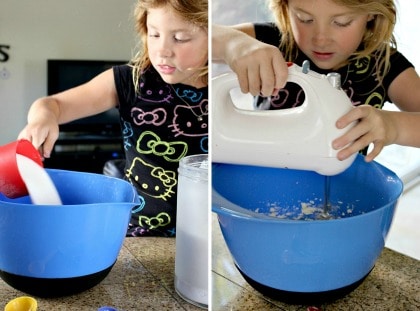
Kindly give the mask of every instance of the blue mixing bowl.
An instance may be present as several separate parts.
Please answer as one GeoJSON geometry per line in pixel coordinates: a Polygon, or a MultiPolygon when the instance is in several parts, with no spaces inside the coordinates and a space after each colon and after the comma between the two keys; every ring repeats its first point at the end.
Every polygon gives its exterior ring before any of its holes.
{"type": "Polygon", "coordinates": [[[375,162],[366,163],[360,154],[349,169],[339,175],[331,176],[330,197],[333,208],[331,214],[335,218],[327,220],[311,219],[301,220],[305,205],[314,206],[324,204],[325,177],[313,172],[294,170],[214,163],[212,167],[212,181],[213,195],[212,210],[217,213],[222,233],[235,264],[247,281],[256,289],[268,296],[292,303],[311,303],[337,299],[348,293],[358,286],[373,268],[384,246],[397,202],[403,190],[403,183],[393,172],[375,162]],[[281,212],[275,217],[269,216],[274,207],[281,212]]]}
{"type": "Polygon", "coordinates": [[[116,260],[124,240],[132,208],[139,204],[137,192],[131,184],[123,180],[98,174],[46,169],[57,189],[63,203],[59,206],[35,205],[31,204],[29,197],[10,199],[0,194],[0,277],[6,282],[17,289],[33,295],[43,297],[68,295],[85,290],[99,283],[110,271],[116,260]]]}

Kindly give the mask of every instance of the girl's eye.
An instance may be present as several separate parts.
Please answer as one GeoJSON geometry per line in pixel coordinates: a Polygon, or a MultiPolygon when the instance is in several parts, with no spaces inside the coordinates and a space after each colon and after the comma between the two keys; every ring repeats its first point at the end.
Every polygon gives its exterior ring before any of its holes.
{"type": "Polygon", "coordinates": [[[174,38],[175,42],[184,43],[190,41],[190,38],[186,37],[178,36],[174,36],[174,38]]]}
{"type": "Polygon", "coordinates": [[[352,21],[353,20],[350,20],[345,22],[339,21],[334,21],[334,24],[338,26],[339,27],[346,27],[351,25],[352,21]]]}
{"type": "Polygon", "coordinates": [[[159,34],[157,33],[149,33],[148,36],[150,37],[154,37],[155,38],[159,37],[159,34]]]}
{"type": "Polygon", "coordinates": [[[299,19],[300,22],[304,24],[309,24],[314,21],[313,20],[313,19],[299,19]]]}
{"type": "Polygon", "coordinates": [[[308,14],[300,12],[294,12],[294,14],[298,21],[303,24],[309,24],[313,22],[313,17],[308,14]]]}

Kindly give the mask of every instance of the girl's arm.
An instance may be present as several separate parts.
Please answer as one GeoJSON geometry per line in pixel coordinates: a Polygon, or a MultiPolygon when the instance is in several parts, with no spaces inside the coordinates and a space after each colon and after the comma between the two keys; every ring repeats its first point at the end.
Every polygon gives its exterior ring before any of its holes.
{"type": "Polygon", "coordinates": [[[227,54],[229,49],[233,48],[234,50],[236,44],[241,44],[241,40],[247,40],[245,34],[252,38],[256,37],[253,25],[250,23],[245,23],[232,26],[216,25],[212,25],[212,62],[226,62],[227,54]]]}
{"type": "Polygon", "coordinates": [[[255,37],[255,32],[253,24],[247,23],[234,26],[227,26],[213,25],[212,30],[212,60],[218,62],[225,62],[237,74],[242,93],[250,93],[255,96],[261,94],[264,96],[276,95],[281,88],[285,85],[287,77],[287,66],[280,51],[277,47],[258,41],[255,37]]]}
{"type": "Polygon", "coordinates": [[[403,111],[409,111],[420,112],[420,79],[417,73],[414,68],[408,68],[397,76],[392,82],[388,90],[388,94],[392,102],[396,105],[403,111]]]}
{"type": "Polygon", "coordinates": [[[31,141],[36,148],[40,150],[42,156],[49,157],[55,142],[59,134],[59,124],[66,123],[78,119],[100,113],[116,106],[118,102],[118,99],[114,82],[114,76],[111,68],[86,83],[79,86],[54,95],[37,99],[31,106],[28,113],[27,124],[17,137],[20,139],[27,139],[31,141]]]}

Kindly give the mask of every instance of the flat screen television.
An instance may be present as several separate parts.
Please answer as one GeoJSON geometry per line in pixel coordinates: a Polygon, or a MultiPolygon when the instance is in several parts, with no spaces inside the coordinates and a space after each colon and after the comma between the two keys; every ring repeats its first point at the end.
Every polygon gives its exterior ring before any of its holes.
{"type": "MultiPolygon", "coordinates": [[[[127,61],[111,60],[76,60],[50,59],[47,62],[47,93],[50,95],[60,92],[87,82],[100,73],[116,65],[120,65],[128,63],[127,61]]],[[[90,117],[80,119],[60,126],[60,132],[74,132],[107,135],[113,135],[120,132],[119,114],[116,108],[90,117]]]]}

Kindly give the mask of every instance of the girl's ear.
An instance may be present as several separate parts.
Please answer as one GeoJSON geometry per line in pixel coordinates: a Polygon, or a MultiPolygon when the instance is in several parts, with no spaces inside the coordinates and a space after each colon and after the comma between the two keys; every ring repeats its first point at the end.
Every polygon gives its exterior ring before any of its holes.
{"type": "Polygon", "coordinates": [[[368,22],[374,20],[376,16],[377,15],[371,14],[368,15],[368,21],[367,19],[368,22]]]}

